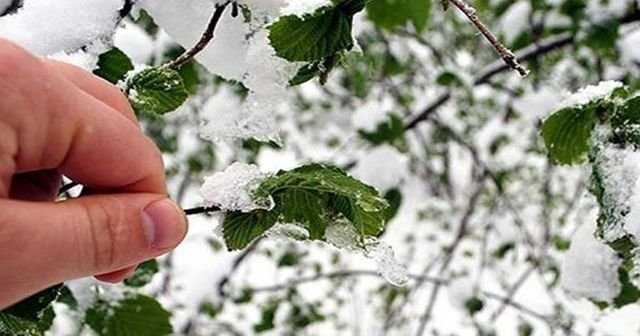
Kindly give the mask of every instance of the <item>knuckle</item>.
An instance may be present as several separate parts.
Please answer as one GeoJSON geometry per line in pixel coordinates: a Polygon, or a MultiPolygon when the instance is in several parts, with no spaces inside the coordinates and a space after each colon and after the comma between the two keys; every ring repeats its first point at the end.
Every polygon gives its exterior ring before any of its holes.
{"type": "Polygon", "coordinates": [[[3,39],[0,39],[0,77],[4,77],[25,71],[31,71],[31,67],[37,66],[37,62],[36,58],[20,47],[13,43],[3,39]]]}
{"type": "Polygon", "coordinates": [[[87,269],[98,271],[110,270],[124,262],[124,255],[120,246],[126,246],[127,240],[130,236],[129,227],[124,221],[125,215],[124,205],[114,199],[103,202],[93,202],[85,207],[87,219],[85,237],[84,241],[86,242],[84,255],[81,259],[88,263],[87,269]]]}

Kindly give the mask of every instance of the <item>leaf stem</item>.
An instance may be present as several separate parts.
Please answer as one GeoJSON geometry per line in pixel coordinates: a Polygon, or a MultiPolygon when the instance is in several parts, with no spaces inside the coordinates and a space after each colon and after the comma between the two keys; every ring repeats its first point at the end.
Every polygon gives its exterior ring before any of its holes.
{"type": "Polygon", "coordinates": [[[174,60],[165,65],[167,67],[173,70],[177,70],[194,58],[198,54],[212,41],[215,36],[215,30],[225,10],[233,1],[228,1],[222,5],[218,4],[215,5],[215,11],[206,29],[197,43],[190,49],[184,52],[184,53],[174,60]]]}
{"type": "Polygon", "coordinates": [[[452,4],[465,14],[478,30],[489,42],[507,65],[512,69],[519,73],[520,76],[525,77],[528,75],[529,71],[521,65],[513,52],[504,46],[479,17],[477,16],[475,8],[468,4],[463,0],[445,0],[452,4]]]}

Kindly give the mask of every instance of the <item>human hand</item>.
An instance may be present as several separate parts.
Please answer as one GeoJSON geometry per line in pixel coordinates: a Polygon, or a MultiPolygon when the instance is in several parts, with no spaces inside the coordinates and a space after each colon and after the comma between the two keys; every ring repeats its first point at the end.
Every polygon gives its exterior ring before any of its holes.
{"type": "Polygon", "coordinates": [[[92,275],[103,281],[117,282],[129,275],[138,263],[168,252],[182,240],[186,232],[186,219],[179,207],[167,199],[162,158],[158,149],[139,129],[134,113],[123,95],[116,87],[78,68],[61,63],[37,58],[14,44],[0,39],[0,310],[48,286],[67,280],[92,275]],[[58,203],[54,203],[62,174],[90,188],[91,195],[58,203]]]}

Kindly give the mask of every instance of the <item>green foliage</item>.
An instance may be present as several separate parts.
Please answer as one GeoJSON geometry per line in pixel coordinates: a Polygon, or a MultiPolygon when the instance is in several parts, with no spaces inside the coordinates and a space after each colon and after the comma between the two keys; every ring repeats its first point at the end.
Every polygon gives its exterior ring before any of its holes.
{"type": "Polygon", "coordinates": [[[43,335],[50,327],[53,321],[55,314],[50,304],[59,296],[60,291],[63,287],[61,284],[42,291],[0,312],[0,335],[32,336],[43,335]]]}
{"type": "Polygon", "coordinates": [[[467,310],[467,311],[470,315],[474,315],[479,312],[483,310],[484,306],[484,301],[481,299],[477,297],[472,297],[465,302],[465,306],[467,310]]]}
{"type": "Polygon", "coordinates": [[[116,85],[121,80],[123,80],[128,72],[134,69],[134,67],[128,56],[121,50],[115,47],[110,50],[100,55],[97,65],[97,69],[94,70],[94,74],[116,85]]]}
{"type": "Polygon", "coordinates": [[[352,27],[352,17],[338,6],[329,6],[318,9],[315,13],[300,17],[295,15],[283,16],[269,28],[271,45],[275,48],[277,56],[293,62],[299,61],[306,62],[312,62],[317,61],[353,47],[353,41],[351,33],[352,27]]]}
{"type": "Polygon", "coordinates": [[[133,275],[123,281],[127,286],[134,287],[140,287],[144,286],[150,282],[152,278],[159,270],[157,261],[154,259],[147,261],[138,266],[133,275]]]}
{"type": "Polygon", "coordinates": [[[223,224],[223,232],[228,248],[232,250],[244,248],[253,240],[264,233],[278,222],[296,224],[307,230],[311,240],[324,240],[325,229],[330,222],[341,217],[347,219],[360,235],[361,239],[379,234],[385,226],[387,203],[375,189],[351,177],[338,168],[319,164],[311,164],[289,171],[282,171],[264,181],[254,193],[255,199],[267,199],[271,197],[276,204],[272,210],[256,210],[248,213],[234,212],[227,215],[223,224]]]}
{"type": "Polygon", "coordinates": [[[385,143],[396,145],[402,144],[404,138],[405,128],[404,122],[402,118],[395,114],[391,114],[388,119],[388,120],[382,123],[378,124],[375,130],[371,131],[359,130],[360,136],[374,145],[379,145],[385,143]]]}
{"type": "Polygon", "coordinates": [[[380,27],[388,30],[392,30],[397,27],[405,25],[410,22],[415,28],[419,32],[423,31],[426,26],[430,13],[431,5],[431,1],[417,0],[372,0],[367,5],[367,12],[370,20],[380,27]]]}
{"type": "Polygon", "coordinates": [[[590,141],[592,132],[595,126],[596,118],[594,108],[585,108],[567,107],[555,113],[544,122],[542,129],[542,134],[550,157],[555,163],[562,164],[571,164],[580,163],[585,160],[590,147],[590,141]]]}
{"type": "Polygon", "coordinates": [[[129,78],[126,83],[126,93],[129,97],[131,104],[137,112],[141,112],[161,115],[173,111],[182,105],[188,97],[188,93],[185,87],[184,82],[179,73],[174,70],[164,67],[146,68],[145,69],[129,78]]]}
{"type": "Polygon", "coordinates": [[[152,298],[139,294],[126,298],[119,302],[112,302],[98,301],[92,307],[87,310],[85,317],[85,323],[91,327],[99,336],[157,336],[168,335],[172,333],[172,327],[169,321],[170,315],[157,301],[152,298]]]}

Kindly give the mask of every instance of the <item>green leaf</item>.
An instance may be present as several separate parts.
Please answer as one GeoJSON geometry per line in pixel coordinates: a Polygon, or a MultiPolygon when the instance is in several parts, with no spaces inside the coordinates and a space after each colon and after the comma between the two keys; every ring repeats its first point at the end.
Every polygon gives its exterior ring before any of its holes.
{"type": "Polygon", "coordinates": [[[465,306],[467,310],[468,313],[473,316],[474,315],[479,312],[484,308],[484,301],[477,297],[473,297],[471,298],[465,302],[465,306]]]}
{"type": "Polygon", "coordinates": [[[621,284],[621,290],[617,297],[614,299],[614,303],[615,307],[619,308],[636,302],[640,299],[640,291],[630,280],[628,271],[624,267],[624,265],[618,269],[619,280],[621,284]]]}
{"type": "Polygon", "coordinates": [[[154,299],[150,297],[138,294],[115,303],[102,301],[96,302],[92,307],[87,310],[85,317],[85,323],[91,327],[99,336],[159,336],[171,334],[173,330],[169,320],[170,314],[154,299]]]}
{"type": "MultiPolygon", "coordinates": [[[[347,218],[362,236],[375,236],[384,229],[385,219],[385,211],[388,205],[375,189],[351,177],[339,168],[320,164],[311,164],[286,172],[282,171],[264,181],[256,191],[255,196],[261,198],[272,196],[277,204],[284,209],[291,207],[306,207],[307,215],[289,216],[297,222],[309,225],[315,225],[308,220],[310,212],[325,218],[340,214],[347,218]],[[308,202],[297,204],[303,198],[295,197],[290,198],[288,194],[301,190],[316,195],[318,199],[324,200],[322,213],[318,213],[320,207],[310,206],[308,202]],[[295,203],[285,203],[291,200],[295,203]]],[[[324,228],[310,229],[310,235],[315,230],[319,232],[324,232],[324,228]]]]}
{"type": "Polygon", "coordinates": [[[223,225],[223,234],[226,245],[229,250],[237,250],[242,249],[249,245],[254,239],[260,236],[276,224],[280,213],[275,209],[271,211],[259,210],[248,213],[236,212],[227,213],[223,225]]]}
{"type": "Polygon", "coordinates": [[[367,5],[367,11],[369,19],[377,25],[382,28],[389,30],[402,26],[408,23],[412,23],[416,30],[419,32],[423,31],[427,24],[430,13],[431,5],[431,1],[419,0],[372,0],[367,5]]]}
{"type": "Polygon", "coordinates": [[[130,277],[124,280],[124,283],[128,286],[137,288],[144,286],[150,282],[153,277],[159,270],[157,261],[154,258],[141,264],[130,277]]]}
{"type": "Polygon", "coordinates": [[[289,15],[280,17],[275,23],[268,27],[270,31],[269,38],[277,56],[293,62],[299,61],[306,62],[316,62],[345,50],[349,50],[353,47],[352,30],[352,15],[336,7],[326,6],[319,9],[314,13],[303,16],[289,15]]]}
{"type": "Polygon", "coordinates": [[[142,112],[154,114],[164,114],[173,111],[182,105],[188,97],[183,80],[179,73],[174,70],[163,67],[155,67],[146,69],[136,74],[127,80],[126,92],[134,108],[138,112],[142,112]]]}
{"type": "Polygon", "coordinates": [[[50,304],[58,297],[63,285],[57,285],[44,290],[0,312],[0,335],[42,335],[51,327],[55,314],[50,304]]]}
{"type": "Polygon", "coordinates": [[[134,69],[134,67],[128,56],[121,50],[115,47],[110,50],[100,55],[98,61],[96,70],[94,70],[94,74],[116,85],[121,80],[123,80],[128,72],[134,69]]]}
{"type": "Polygon", "coordinates": [[[223,234],[228,248],[232,250],[244,248],[253,240],[263,234],[278,222],[297,225],[309,231],[309,240],[324,240],[324,233],[329,222],[341,216],[349,220],[363,238],[378,235],[383,229],[388,215],[386,211],[388,205],[375,189],[351,177],[339,168],[318,164],[311,164],[289,171],[282,171],[264,180],[253,195],[257,199],[273,198],[276,206],[270,211],[258,210],[247,213],[234,212],[227,215],[223,224],[223,234]]]}
{"type": "Polygon", "coordinates": [[[586,106],[581,108],[573,107],[565,108],[555,113],[546,120],[542,127],[542,133],[547,150],[552,161],[559,164],[574,164],[583,162],[590,147],[590,138],[595,125],[596,118],[594,108],[586,106]]]}

